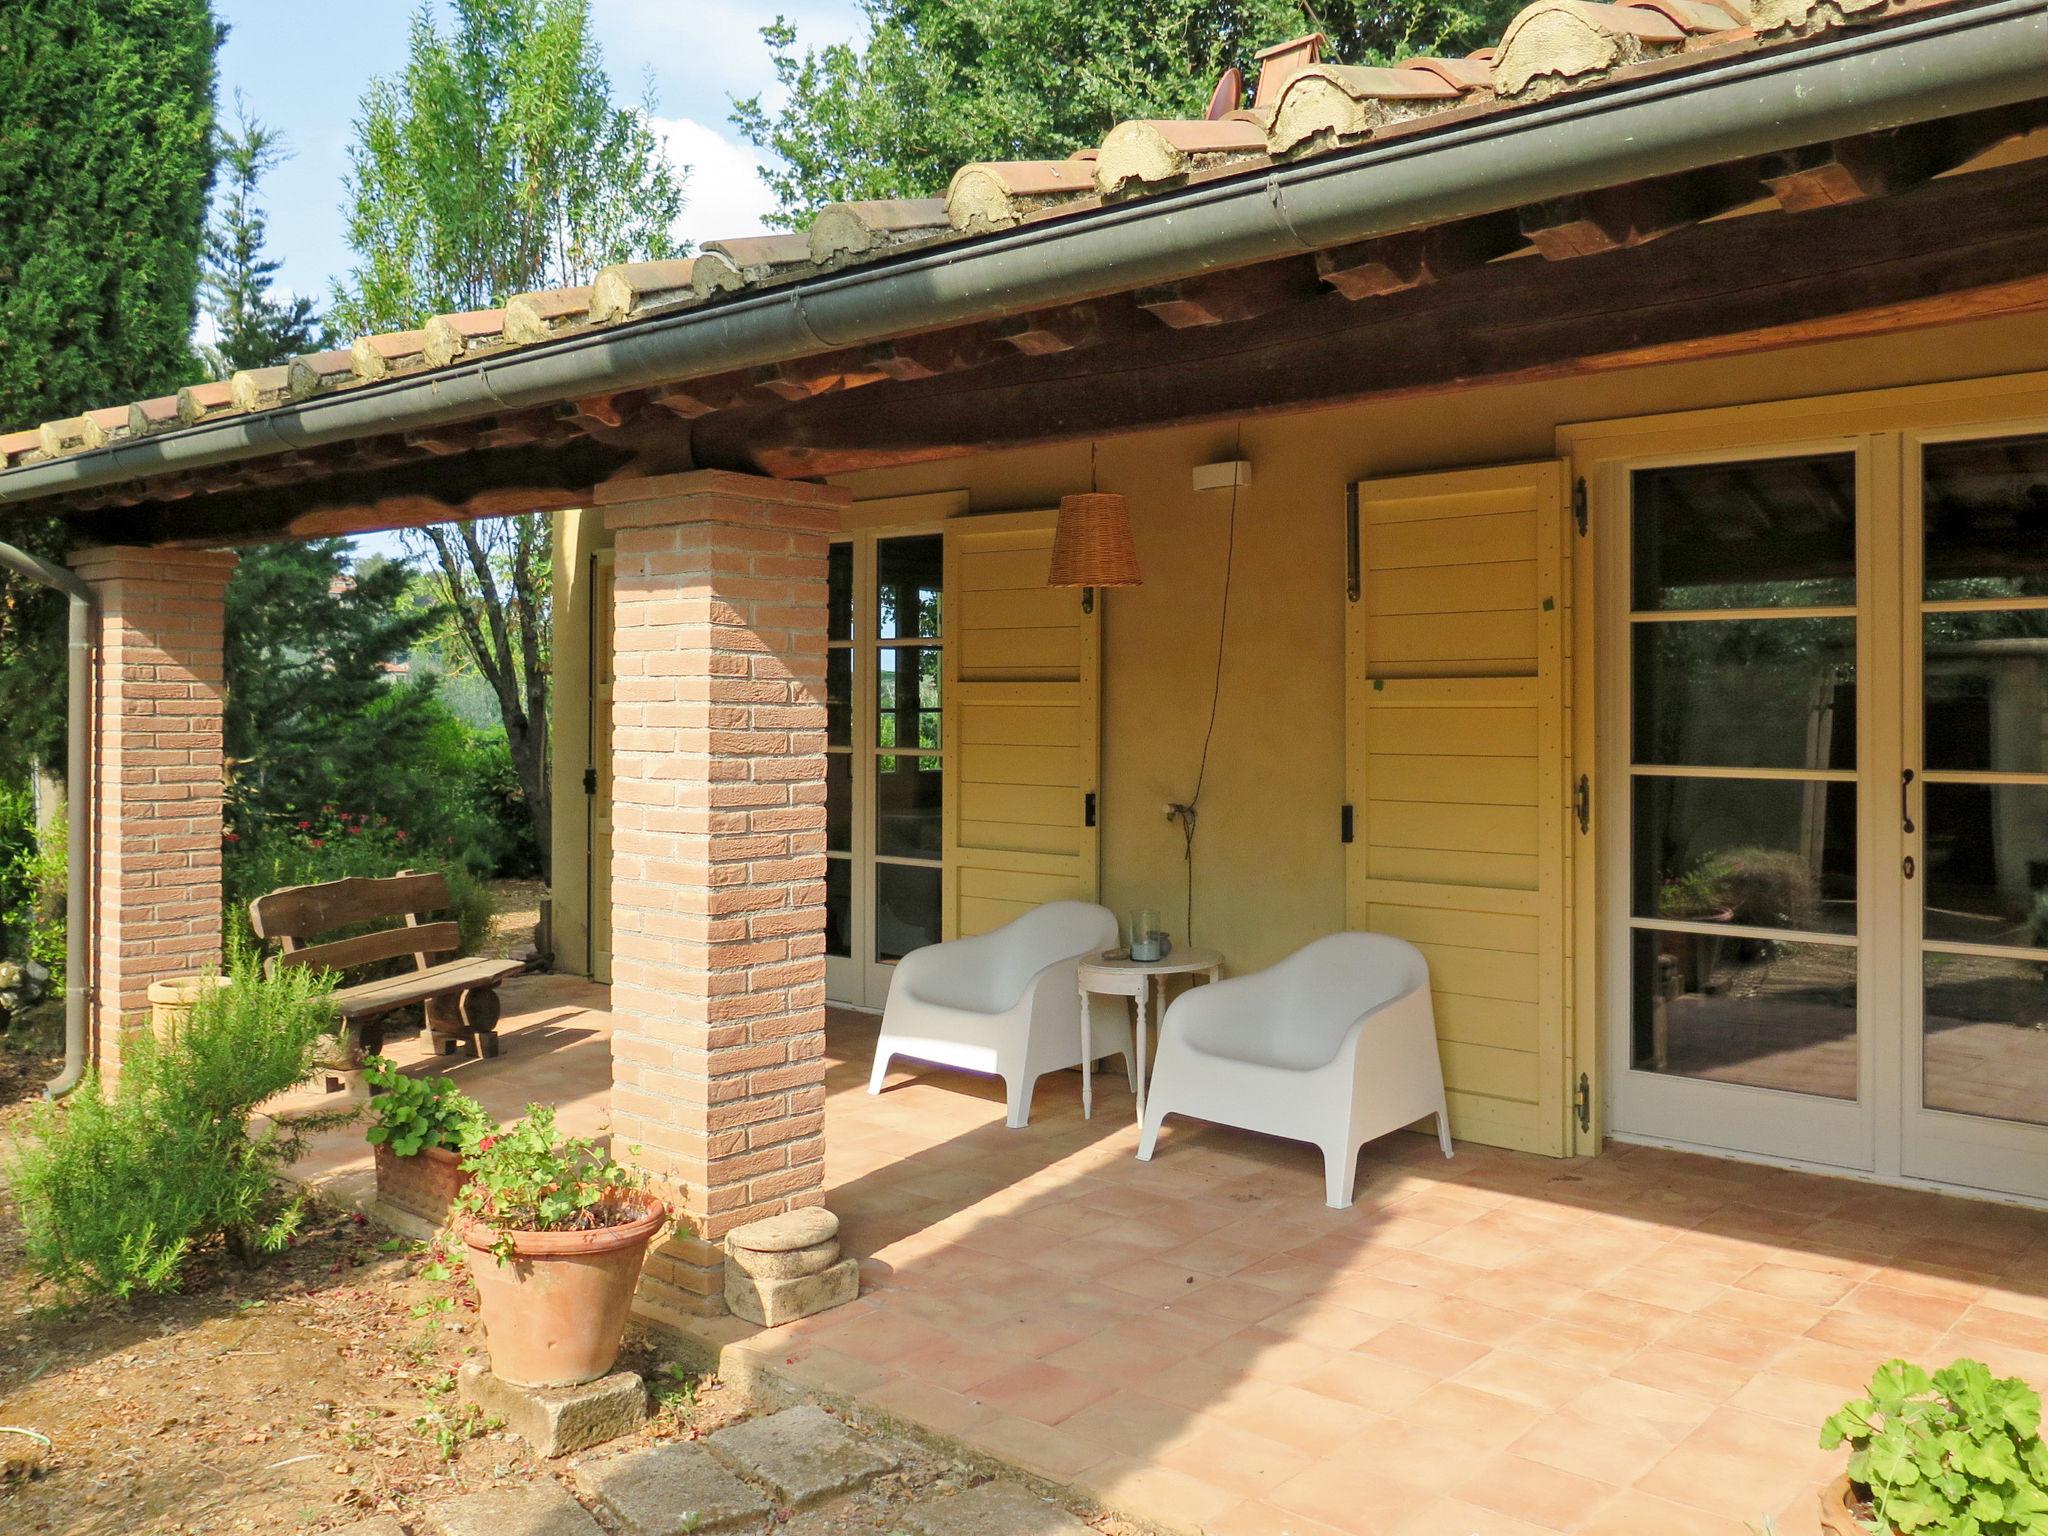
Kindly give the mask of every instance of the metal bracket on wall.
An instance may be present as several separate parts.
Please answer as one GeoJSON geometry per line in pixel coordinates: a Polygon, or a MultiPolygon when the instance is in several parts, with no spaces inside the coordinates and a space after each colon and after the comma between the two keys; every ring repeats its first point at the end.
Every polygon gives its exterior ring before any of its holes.
{"type": "Polygon", "coordinates": [[[1591,1115],[1591,1094],[1589,1074],[1580,1073],[1574,1093],[1574,1104],[1577,1123],[1581,1132],[1590,1131],[1591,1115]]]}
{"type": "Polygon", "coordinates": [[[1574,813],[1580,832],[1585,835],[1590,829],[1590,781],[1588,775],[1582,774],[1578,778],[1574,793],[1574,813]]]}

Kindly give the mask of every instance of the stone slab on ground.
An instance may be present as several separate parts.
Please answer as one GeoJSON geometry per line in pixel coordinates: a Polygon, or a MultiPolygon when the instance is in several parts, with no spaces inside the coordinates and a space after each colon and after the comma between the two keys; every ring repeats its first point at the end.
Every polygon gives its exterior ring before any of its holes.
{"type": "Polygon", "coordinates": [[[585,1496],[607,1507],[627,1536],[683,1536],[687,1533],[714,1532],[740,1527],[757,1528],[772,1509],[764,1497],[700,1444],[668,1443],[588,1463],[576,1468],[576,1483],[585,1496]]]}
{"type": "Polygon", "coordinates": [[[840,1421],[814,1405],[806,1404],[723,1428],[708,1438],[709,1446],[736,1469],[769,1485],[783,1502],[800,1507],[858,1487],[870,1479],[897,1466],[894,1456],[854,1435],[840,1421]]]}
{"type": "Polygon", "coordinates": [[[763,1327],[778,1327],[858,1299],[860,1280],[858,1261],[847,1257],[818,1273],[783,1279],[759,1278],[744,1272],[735,1262],[726,1264],[724,1292],[728,1308],[736,1315],[763,1327]]]}
{"type": "Polygon", "coordinates": [[[632,1432],[647,1415],[645,1384],[636,1373],[621,1371],[580,1386],[539,1388],[518,1386],[497,1378],[482,1362],[473,1360],[463,1364],[459,1376],[461,1401],[475,1404],[526,1440],[538,1455],[551,1458],[570,1454],[632,1432]]]}
{"type": "Polygon", "coordinates": [[[587,1511],[551,1479],[527,1486],[472,1494],[428,1504],[424,1511],[429,1528],[439,1536],[603,1536],[602,1529],[587,1511]]]}
{"type": "Polygon", "coordinates": [[[408,1536],[404,1528],[396,1518],[388,1516],[379,1516],[343,1527],[329,1533],[329,1536],[408,1536]]]}
{"type": "Polygon", "coordinates": [[[1017,1483],[993,1482],[956,1494],[936,1494],[923,1499],[902,1513],[902,1523],[921,1536],[1098,1536],[1089,1526],[1058,1506],[1044,1500],[1017,1483]]]}

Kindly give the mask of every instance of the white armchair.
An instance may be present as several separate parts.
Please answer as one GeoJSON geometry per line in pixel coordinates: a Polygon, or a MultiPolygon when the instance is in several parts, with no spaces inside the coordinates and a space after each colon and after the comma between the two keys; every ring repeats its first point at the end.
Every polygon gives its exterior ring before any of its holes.
{"type": "MultiPolygon", "coordinates": [[[[877,1041],[869,1092],[880,1094],[891,1061],[895,1056],[1001,1077],[1006,1089],[1008,1126],[1026,1127],[1032,1094],[1039,1076],[1080,1065],[1082,1044],[1078,963],[1118,942],[1118,921],[1105,907],[1066,900],[1046,904],[987,934],[923,947],[907,955],[896,968],[877,1041]]],[[[1134,1051],[1129,1020],[1113,1018],[1095,1025],[1092,1042],[1098,1057],[1121,1054],[1130,1072],[1134,1051]]]]}
{"type": "Polygon", "coordinates": [[[1174,1000],[1161,1023],[1159,1048],[1141,1131],[1139,1159],[1151,1160],[1161,1123],[1175,1113],[1316,1144],[1325,1154],[1327,1205],[1340,1210],[1351,1206],[1358,1153],[1365,1143],[1434,1113],[1444,1156],[1453,1154],[1426,962],[1415,946],[1392,936],[1347,931],[1317,940],[1270,969],[1193,990],[1174,1000]]]}

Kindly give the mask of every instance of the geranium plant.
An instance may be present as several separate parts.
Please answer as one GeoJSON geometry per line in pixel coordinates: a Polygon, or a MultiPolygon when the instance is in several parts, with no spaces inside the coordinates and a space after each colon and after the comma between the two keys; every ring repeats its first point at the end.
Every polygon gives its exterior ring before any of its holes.
{"type": "Polygon", "coordinates": [[[374,1091],[370,1106],[371,1124],[365,1136],[371,1145],[386,1145],[395,1156],[410,1157],[431,1146],[459,1153],[469,1151],[479,1139],[494,1129],[494,1123],[477,1102],[440,1076],[417,1077],[406,1074],[386,1057],[368,1057],[364,1063],[365,1078],[374,1091]]]}
{"type": "Polygon", "coordinates": [[[502,1264],[512,1255],[511,1233],[584,1231],[626,1224],[646,1216],[649,1202],[641,1196],[643,1177],[616,1162],[603,1144],[593,1139],[563,1136],[556,1131],[554,1108],[530,1103],[525,1118],[481,1137],[462,1162],[471,1179],[458,1198],[457,1208],[499,1234],[491,1246],[502,1264]]]}
{"type": "Polygon", "coordinates": [[[1923,1536],[2048,1536],[2048,1453],[2039,1436],[2042,1403],[2037,1393],[2018,1378],[1995,1378],[1983,1363],[1963,1358],[1931,1376],[1920,1367],[1896,1358],[1877,1369],[1866,1396],[1848,1403],[1826,1421],[1821,1436],[1822,1448],[1851,1447],[1848,1475],[1853,1487],[1868,1494],[1873,1531],[1923,1536]]]}

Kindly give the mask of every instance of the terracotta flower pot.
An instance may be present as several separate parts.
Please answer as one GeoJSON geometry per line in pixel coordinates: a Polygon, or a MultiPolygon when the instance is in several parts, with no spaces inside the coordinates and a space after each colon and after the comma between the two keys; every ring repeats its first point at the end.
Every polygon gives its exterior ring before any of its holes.
{"type": "Polygon", "coordinates": [[[1825,1487],[1820,1494],[1821,1513],[1820,1522],[1825,1536],[1869,1536],[1870,1528],[1867,1517],[1856,1513],[1856,1503],[1849,1477],[1845,1474],[1825,1487]]]}
{"type": "Polygon", "coordinates": [[[586,1231],[508,1233],[513,1255],[502,1264],[492,1249],[501,1233],[477,1222],[464,1223],[462,1234],[479,1297],[492,1371],[502,1380],[523,1386],[568,1386],[605,1376],[616,1360],[639,1274],[649,1244],[668,1217],[661,1202],[643,1196],[638,1202],[647,1213],[628,1223],[586,1231]]]}
{"type": "Polygon", "coordinates": [[[447,1220],[453,1201],[470,1177],[461,1167],[459,1154],[440,1147],[425,1147],[410,1157],[400,1157],[385,1143],[374,1148],[376,1186],[380,1201],[424,1220],[438,1228],[447,1220]]]}

